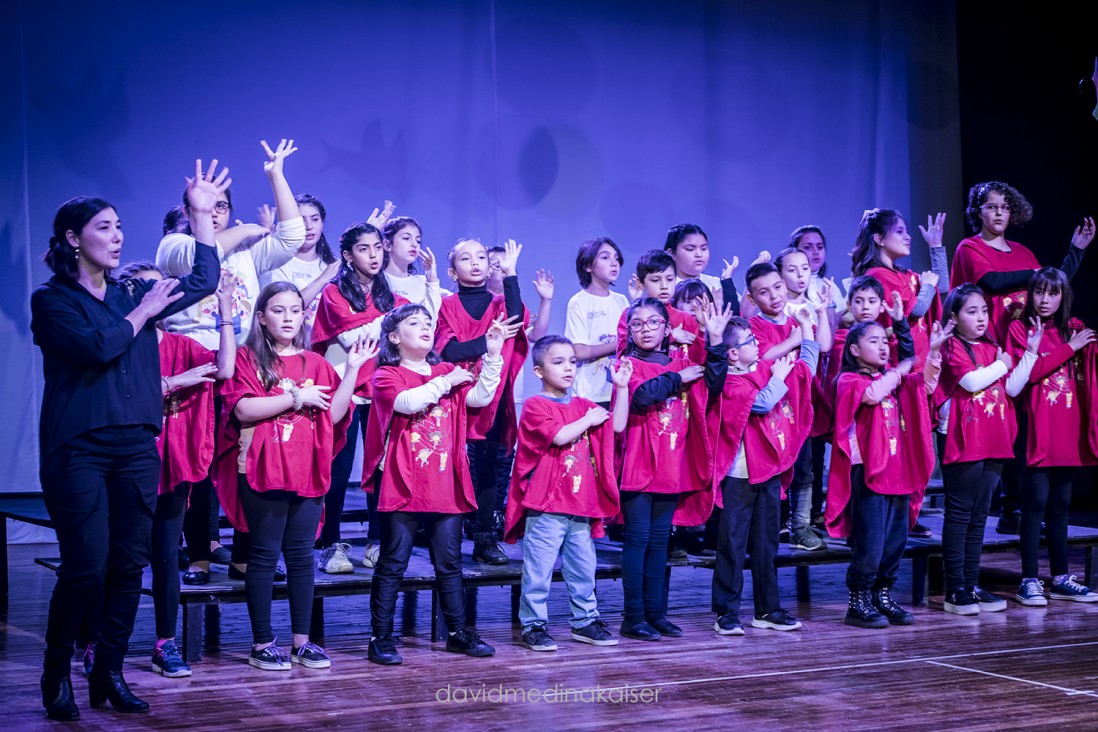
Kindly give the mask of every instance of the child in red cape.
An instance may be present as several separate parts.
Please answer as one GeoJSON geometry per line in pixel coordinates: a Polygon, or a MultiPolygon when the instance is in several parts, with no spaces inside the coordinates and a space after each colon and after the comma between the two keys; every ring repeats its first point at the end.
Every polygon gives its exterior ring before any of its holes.
{"type": "Polygon", "coordinates": [[[990,319],[984,293],[977,285],[964,284],[952,290],[944,302],[944,332],[953,331],[954,336],[942,349],[943,361],[939,384],[932,401],[938,422],[936,433],[945,497],[942,545],[946,581],[945,612],[965,615],[1006,610],[1006,602],[979,587],[978,582],[985,526],[993,492],[1001,478],[1004,462],[1012,457],[1017,428],[1013,399],[1023,390],[1034,364],[1041,331],[1039,320],[1018,365],[1011,370],[1013,360],[990,340],[990,319]]]}
{"type": "Polygon", "coordinates": [[[1041,537],[1041,521],[1045,522],[1045,537],[1048,548],[1052,583],[1048,595],[1053,599],[1098,602],[1098,593],[1077,582],[1069,572],[1067,553],[1067,527],[1073,480],[1080,467],[1098,463],[1089,437],[1094,401],[1098,395],[1093,369],[1085,368],[1085,362],[1093,357],[1095,332],[1071,316],[1072,290],[1065,274],[1053,266],[1040,269],[1030,280],[1023,320],[1012,321],[1007,332],[1007,352],[1017,359],[1028,347],[1027,322],[1040,321],[1043,331],[1028,386],[1018,401],[1027,426],[1025,479],[1022,490],[1022,517],[1021,526],[1023,578],[1015,599],[1024,606],[1046,606],[1047,602],[1038,575],[1038,554],[1041,537]]]}
{"type": "Polygon", "coordinates": [[[939,347],[943,338],[938,327],[928,347],[929,359],[922,372],[913,374],[913,346],[905,318],[892,323],[900,345],[900,366],[886,370],[889,358],[888,337],[878,322],[859,323],[850,329],[843,352],[842,370],[836,386],[835,424],[826,518],[830,535],[847,538],[853,555],[846,577],[850,600],[844,623],[858,627],[879,628],[892,624],[904,625],[913,622],[913,616],[891,599],[890,590],[896,579],[910,526],[914,524],[934,463],[928,396],[935,388],[940,367],[939,347]]]}
{"type": "Polygon", "coordinates": [[[671,330],[667,308],[656,298],[640,298],[625,313],[632,344],[624,354],[632,360],[633,372],[628,387],[629,410],[628,425],[622,439],[621,502],[624,525],[622,559],[624,614],[621,635],[642,640],[658,640],[663,636],[680,637],[683,631],[667,619],[664,586],[668,541],[673,523],[684,526],[703,525],[713,510],[713,495],[710,474],[711,459],[705,425],[705,385],[700,381],[706,369],[688,359],[668,356],[671,330]]]}
{"type": "Polygon", "coordinates": [[[611,424],[609,411],[589,400],[569,393],[576,374],[577,359],[571,341],[559,336],[544,336],[533,345],[534,374],[542,380],[543,390],[524,402],[517,451],[507,504],[505,539],[512,543],[523,536],[523,568],[519,612],[524,646],[533,651],[554,651],[557,646],[547,631],[548,617],[546,604],[556,560],[561,557],[561,568],[570,596],[572,638],[577,641],[602,646],[618,643],[599,616],[595,594],[596,553],[593,538],[604,536],[603,519],[619,512],[619,496],[613,461],[614,433],[624,430],[628,416],[628,385],[633,365],[627,360],[611,370],[614,385],[620,393],[611,424]]]}
{"type": "Polygon", "coordinates": [[[402,664],[392,633],[397,594],[412,552],[414,533],[423,525],[430,543],[440,602],[449,633],[445,650],[476,657],[492,656],[495,650],[467,628],[461,565],[461,528],[464,515],[477,508],[466,452],[460,448],[467,439],[467,412],[490,405],[500,385],[507,328],[500,319],[490,325],[484,339],[485,350],[476,375],[461,366],[441,362],[434,350],[435,339],[433,322],[425,306],[408,304],[391,311],[382,322],[381,345],[373,386],[374,402],[367,425],[363,485],[376,486],[381,530],[381,553],[374,570],[370,602],[372,633],[368,653],[369,661],[383,665],[402,664]]]}
{"type": "MultiPolygon", "coordinates": [[[[674,308],[671,303],[675,288],[676,270],[674,259],[664,251],[654,249],[646,252],[638,259],[635,275],[629,282],[630,297],[633,302],[642,298],[651,298],[661,301],[668,314],[668,322],[671,333],[668,355],[674,358],[680,357],[680,351],[689,351],[681,357],[701,362],[704,358],[704,342],[699,340],[699,331],[697,321],[690,313],[674,308]]],[[[622,313],[617,329],[617,357],[621,358],[632,342],[628,325],[627,310],[622,313]]]]}
{"type": "Polygon", "coordinates": [[[244,582],[254,644],[248,663],[263,670],[286,671],[295,663],[311,668],[326,668],[332,665],[324,650],[309,641],[314,580],[313,546],[322,516],[323,498],[329,487],[332,459],[342,447],[351,398],[359,368],[376,354],[376,342],[355,344],[348,355],[343,380],[323,357],[305,348],[304,303],[297,288],[287,281],[269,284],[258,297],[254,322],[245,346],[238,352],[235,374],[222,388],[223,414],[218,446],[216,484],[223,508],[235,528],[250,533],[251,554],[244,582]],[[276,561],[280,553],[285,558],[293,640],[292,656],[276,645],[271,622],[272,590],[276,561]]]}
{"type": "MultiPolygon", "coordinates": [[[[722,507],[711,605],[718,616],[714,628],[720,635],[744,635],[739,613],[746,556],[751,555],[754,607],[752,627],[788,631],[800,629],[800,621],[780,607],[775,560],[779,539],[781,481],[788,477],[809,435],[812,418],[811,388],[820,347],[813,339],[813,324],[804,310],[794,312],[802,340],[797,358],[790,353],[772,362],[759,359],[759,350],[749,320],[711,315],[705,323],[710,343],[707,379],[709,390],[708,430],[714,453],[713,485],[719,487],[718,502],[722,507]]],[[[748,270],[749,288],[753,272],[748,270]]],[[[770,267],[764,263],[751,268],[770,267]]]]}
{"type": "Polygon", "coordinates": [[[476,373],[480,359],[486,351],[485,336],[495,322],[501,322],[504,335],[502,380],[490,404],[470,410],[468,417],[468,454],[476,495],[476,511],[473,517],[474,561],[496,565],[506,564],[508,559],[498,546],[494,523],[498,467],[502,457],[511,451],[517,438],[517,418],[514,396],[515,383],[522,369],[528,348],[526,329],[529,324],[529,314],[522,302],[516,271],[521,245],[509,240],[505,243],[499,266],[503,277],[503,296],[494,296],[487,288],[490,266],[487,248],[480,241],[465,238],[449,252],[449,274],[458,284],[459,292],[443,299],[439,310],[436,337],[438,352],[443,361],[456,364],[476,373]]]}
{"type": "MultiPolygon", "coordinates": [[[[340,235],[340,265],[336,277],[322,289],[311,336],[311,347],[333,365],[337,373],[342,374],[350,349],[361,339],[379,340],[382,319],[387,312],[408,302],[403,297],[393,294],[389,287],[389,281],[382,273],[384,250],[381,232],[371,223],[355,223],[340,235]]],[[[324,500],[325,521],[316,544],[321,551],[318,568],[325,573],[349,573],[354,570],[350,558],[350,545],[341,541],[340,527],[348,482],[353,468],[360,429],[364,435],[372,394],[372,381],[376,360],[370,360],[359,370],[345,445],[332,462],[332,485],[324,500]]],[[[376,510],[376,494],[368,493],[369,522],[364,566],[373,568],[379,554],[380,536],[376,510]]]]}
{"type": "MultiPolygon", "coordinates": [[[[872,209],[865,212],[859,225],[853,259],[852,272],[854,276],[869,275],[877,278],[886,293],[900,292],[913,339],[916,364],[920,365],[926,362],[931,325],[941,319],[941,306],[937,288],[938,282],[948,282],[945,250],[942,245],[942,233],[946,215],[940,212],[933,220],[928,215],[928,227],[918,227],[929,247],[931,270],[918,275],[896,264],[896,260],[911,255],[911,239],[905,221],[899,213],[892,210],[872,209]]],[[[885,328],[892,324],[888,316],[883,315],[878,322],[885,328]]]]}

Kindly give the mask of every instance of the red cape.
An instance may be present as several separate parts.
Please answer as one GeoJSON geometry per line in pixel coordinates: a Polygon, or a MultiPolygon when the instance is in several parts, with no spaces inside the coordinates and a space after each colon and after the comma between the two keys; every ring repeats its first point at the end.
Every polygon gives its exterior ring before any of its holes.
{"type": "MultiPolygon", "coordinates": [[[[305,408],[298,412],[288,410],[277,416],[256,423],[245,458],[245,472],[249,484],[255,492],[282,490],[309,498],[325,495],[330,487],[332,460],[344,446],[351,409],[338,424],[332,424],[330,411],[305,408]]],[[[243,346],[237,353],[235,373],[222,387],[222,408],[213,478],[220,502],[234,528],[247,532],[247,522],[238,494],[240,442],[243,426],[233,413],[236,405],[243,398],[275,396],[285,393],[280,383],[267,389],[261,384],[251,349],[243,346]]],[[[339,386],[339,378],[332,366],[316,353],[307,351],[283,359],[282,374],[300,387],[313,384],[330,386],[330,394],[339,386]]]]}
{"type": "MultiPolygon", "coordinates": [[[[928,310],[922,317],[910,317],[916,303],[920,285],[919,275],[911,271],[899,271],[881,267],[875,267],[868,270],[865,274],[875,277],[882,285],[885,295],[886,301],[890,301],[892,291],[900,292],[905,314],[909,320],[917,368],[921,370],[926,361],[929,350],[929,336],[933,322],[941,322],[943,310],[937,288],[928,310]]],[[[878,321],[884,328],[889,329],[892,324],[891,317],[883,311],[878,321]]]]}
{"type": "Polygon", "coordinates": [[[942,367],[937,388],[932,398],[933,408],[932,420],[937,421],[938,413],[945,401],[950,400],[949,414],[944,453],[941,457],[942,463],[970,462],[988,459],[1009,459],[1013,457],[1013,446],[1017,432],[1017,422],[1013,401],[1006,393],[1006,376],[979,393],[970,393],[958,384],[964,376],[977,368],[989,366],[996,360],[997,346],[988,341],[969,343],[976,358],[975,364],[960,340],[954,336],[942,346],[942,367]]]}
{"type": "MultiPolygon", "coordinates": [[[[215,437],[214,384],[204,383],[177,390],[164,398],[164,413],[162,430],[156,440],[161,459],[161,471],[158,492],[162,494],[171,492],[178,484],[199,482],[207,476],[213,459],[215,437]]],[[[215,362],[216,355],[191,338],[165,332],[159,344],[160,366],[162,377],[175,376],[198,366],[215,362]]]]}
{"type": "Polygon", "coordinates": [[[378,511],[434,512],[450,514],[472,512],[477,506],[466,452],[467,416],[466,397],[471,385],[467,384],[450,391],[437,403],[415,414],[401,414],[394,410],[395,398],[402,392],[425,384],[436,377],[450,373],[456,367],[452,364],[441,363],[431,367],[431,375],[423,375],[402,366],[383,366],[376,370],[373,384],[374,398],[365,429],[365,452],[362,485],[367,492],[372,492],[375,474],[382,464],[378,511]]]}
{"type": "Polygon", "coordinates": [[[756,339],[758,347],[759,359],[763,359],[770,348],[786,340],[799,326],[794,318],[787,316],[785,323],[778,325],[762,314],[756,314],[749,319],[752,333],[756,339]]]}
{"type": "Polygon", "coordinates": [[[929,407],[922,373],[907,374],[893,393],[876,405],[862,404],[866,389],[880,374],[871,377],[861,373],[845,372],[838,378],[835,407],[836,417],[826,505],[826,523],[829,535],[840,537],[850,536],[851,522],[848,507],[851,494],[851,461],[850,428],[854,426],[869,489],[882,495],[910,495],[910,525],[914,525],[934,464],[929,407]]]}
{"type": "MultiPolygon", "coordinates": [[[[501,382],[491,402],[487,407],[468,410],[468,440],[483,440],[494,425],[498,411],[503,422],[503,430],[498,441],[502,446],[511,447],[517,438],[517,416],[514,399],[514,386],[528,352],[529,346],[525,331],[529,324],[530,314],[524,307],[522,328],[516,336],[505,341],[501,355],[504,360],[501,382]]],[[[442,299],[438,315],[435,350],[440,354],[451,340],[463,342],[485,335],[493,320],[501,316],[506,317],[506,307],[503,295],[496,295],[480,320],[473,318],[461,303],[459,295],[455,294],[442,299]]],[[[479,375],[481,365],[480,358],[458,364],[479,375]]]]}
{"type": "MultiPolygon", "coordinates": [[[[1006,241],[1012,251],[1006,252],[1000,251],[986,244],[980,236],[976,235],[962,240],[955,251],[951,267],[951,288],[967,283],[977,284],[981,278],[990,273],[1040,269],[1040,265],[1036,257],[1029,249],[1018,243],[1006,241]]],[[[1001,344],[1005,342],[1007,329],[1012,321],[1021,317],[1025,307],[1028,287],[1011,292],[985,295],[989,310],[990,331],[995,342],[1001,344]]]]}
{"type": "MultiPolygon", "coordinates": [[[[670,325],[673,329],[680,327],[696,336],[695,342],[686,348],[677,344],[672,344],[669,350],[669,355],[672,359],[686,357],[697,363],[705,363],[705,334],[701,333],[697,321],[691,313],[677,309],[666,303],[670,325]]],[[[622,357],[631,340],[626,317],[628,313],[628,309],[620,316],[617,332],[617,358],[622,357]]]]}
{"type": "Polygon", "coordinates": [[[592,537],[604,536],[603,519],[619,513],[619,495],[613,461],[614,437],[612,419],[590,429],[579,440],[588,439],[593,470],[587,471],[580,484],[573,487],[573,495],[565,495],[562,477],[576,473],[569,461],[572,446],[553,445],[554,436],[565,426],[581,418],[596,404],[581,397],[573,397],[567,405],[539,395],[535,395],[524,402],[519,427],[518,443],[506,508],[505,539],[512,544],[523,534],[527,511],[563,513],[596,519],[592,524],[592,537]],[[589,477],[595,478],[592,485],[581,484],[589,477]]]}

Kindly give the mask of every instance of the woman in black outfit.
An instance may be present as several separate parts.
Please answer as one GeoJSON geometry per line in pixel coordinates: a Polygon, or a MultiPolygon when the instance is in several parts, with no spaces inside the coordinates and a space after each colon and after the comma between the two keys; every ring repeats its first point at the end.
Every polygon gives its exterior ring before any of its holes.
{"type": "Polygon", "coordinates": [[[115,281],[109,273],[118,266],[123,238],[119,218],[113,207],[101,199],[80,196],[64,203],[56,214],[46,262],[55,275],[31,294],[32,333],[43,354],[45,385],[40,424],[40,475],[45,501],[58,537],[62,564],[49,608],[44,671],[41,682],[44,706],[50,719],[71,720],[80,717],[72,692],[69,668],[75,639],[83,619],[92,608],[101,608],[99,635],[89,688],[91,706],[98,707],[107,699],[118,712],[145,712],[149,705],[131,693],[121,673],[138,605],[143,568],[147,565],[160,466],[155,439],[162,426],[162,397],[155,321],[199,301],[216,290],[219,274],[212,219],[213,206],[230,182],[226,169],[217,174],[215,160],[204,174],[198,160],[194,180],[188,179],[186,196],[193,214],[192,225],[198,242],[192,274],[179,279],[115,281]]]}

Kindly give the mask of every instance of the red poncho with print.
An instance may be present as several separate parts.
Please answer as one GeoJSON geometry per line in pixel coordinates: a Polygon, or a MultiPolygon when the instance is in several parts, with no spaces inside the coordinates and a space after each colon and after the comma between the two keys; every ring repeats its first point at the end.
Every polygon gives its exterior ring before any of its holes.
{"type": "MultiPolygon", "coordinates": [[[[883,267],[873,267],[865,273],[877,279],[883,287],[886,302],[891,302],[892,292],[899,292],[903,303],[904,313],[908,318],[913,342],[915,358],[918,370],[925,364],[929,351],[929,336],[934,322],[940,322],[942,315],[941,301],[936,289],[929,308],[922,317],[912,317],[911,313],[916,303],[920,286],[920,278],[916,273],[906,270],[894,270],[883,267]]],[[[887,312],[883,312],[877,322],[888,330],[893,322],[887,312]]]]}
{"type": "MultiPolygon", "coordinates": [[[[514,399],[515,382],[522,369],[529,347],[525,331],[529,324],[530,315],[524,306],[523,311],[522,327],[515,337],[505,340],[501,355],[504,361],[500,384],[489,406],[469,410],[467,435],[469,440],[483,440],[492,428],[497,417],[503,421],[498,444],[511,447],[517,438],[517,416],[514,399]]],[[[438,315],[435,350],[440,354],[451,340],[462,342],[473,340],[486,334],[494,319],[507,317],[504,295],[495,295],[481,319],[475,319],[467,312],[456,293],[442,299],[438,315]]],[[[481,363],[478,359],[457,364],[473,372],[474,376],[479,376],[481,363]]]]}
{"type": "Polygon", "coordinates": [[[852,455],[850,437],[852,429],[856,437],[868,488],[880,495],[910,495],[910,525],[914,525],[934,464],[934,451],[931,441],[931,423],[925,385],[921,372],[904,376],[895,390],[876,405],[862,403],[866,390],[881,374],[869,376],[862,373],[844,372],[839,377],[836,390],[835,423],[826,508],[826,525],[829,534],[836,537],[848,537],[851,529],[850,511],[852,455]]]}
{"type": "MultiPolygon", "coordinates": [[[[764,359],[768,350],[789,338],[792,333],[800,327],[794,318],[787,316],[785,322],[781,324],[777,324],[761,314],[756,314],[749,319],[751,330],[756,339],[760,359],[764,359]]],[[[797,349],[790,351],[795,353],[797,349]]]]}
{"type": "MultiPolygon", "coordinates": [[[[672,342],[669,348],[669,355],[672,359],[684,357],[698,363],[704,363],[705,357],[705,334],[701,333],[696,319],[691,313],[677,309],[665,303],[671,329],[680,328],[695,336],[695,341],[687,347],[672,342]]],[[[631,335],[628,328],[627,317],[629,309],[622,312],[617,331],[617,358],[622,357],[631,340],[631,335]]]]}
{"type": "Polygon", "coordinates": [[[505,522],[505,539],[512,544],[523,535],[527,511],[549,512],[592,518],[592,537],[604,536],[603,519],[619,513],[619,493],[613,464],[614,434],[611,419],[590,429],[568,445],[553,445],[553,439],[562,428],[584,417],[589,409],[596,407],[595,403],[581,397],[573,397],[566,405],[538,394],[525,400],[519,426],[518,443],[509,490],[505,522]]]}
{"type": "MultiPolygon", "coordinates": [[[[1097,464],[1089,437],[1093,429],[1093,400],[1098,393],[1094,369],[1085,368],[1086,359],[1093,358],[1094,343],[1076,353],[1050,321],[1046,321],[1036,363],[1031,371],[1029,383],[1018,398],[1021,406],[1028,414],[1028,427],[1026,465],[1036,467],[1065,467],[1097,464]]],[[[1017,362],[1026,348],[1028,328],[1022,320],[1014,320],[1008,327],[1006,350],[1017,362]]],[[[1073,332],[1086,327],[1074,317],[1067,326],[1073,332]]]]}
{"type": "Polygon", "coordinates": [[[380,468],[379,511],[428,512],[455,514],[476,510],[477,506],[466,452],[467,416],[466,398],[471,385],[467,384],[451,390],[437,402],[414,414],[403,414],[395,411],[394,404],[400,393],[423,385],[454,370],[455,364],[441,363],[431,367],[431,374],[422,374],[402,366],[382,366],[375,371],[373,387],[374,396],[366,427],[366,446],[362,485],[368,492],[372,492],[376,473],[380,468]]]}
{"type": "Polygon", "coordinates": [[[937,388],[932,399],[935,416],[946,400],[950,400],[944,455],[940,456],[943,463],[971,462],[989,459],[1009,459],[1013,457],[1013,446],[1017,431],[1017,422],[1013,402],[1006,392],[1006,377],[1002,377],[984,390],[972,393],[960,386],[960,382],[966,374],[978,368],[990,366],[996,359],[998,347],[987,341],[969,343],[973,356],[969,354],[957,336],[946,341],[942,349],[942,367],[937,388]]]}
{"type": "MultiPolygon", "coordinates": [[[[215,436],[214,383],[203,383],[179,389],[164,397],[164,410],[162,430],[156,440],[161,460],[161,469],[158,494],[170,493],[178,484],[199,482],[207,476],[213,459],[215,436]]],[[[159,343],[160,366],[162,377],[175,376],[198,366],[215,362],[216,355],[191,338],[165,332],[159,343]]]]}
{"type": "MultiPolygon", "coordinates": [[[[370,293],[366,291],[366,309],[357,312],[340,291],[336,283],[329,283],[322,290],[311,334],[311,346],[313,350],[323,355],[338,335],[371,323],[387,314],[376,307],[370,293]]],[[[366,362],[359,370],[355,391],[356,396],[366,399],[371,398],[371,386],[373,374],[376,367],[376,357],[366,362]]],[[[393,309],[409,303],[406,299],[398,295],[394,295],[393,309]]]]}
{"type": "MultiPolygon", "coordinates": [[[[962,240],[954,253],[951,270],[951,288],[966,283],[977,284],[986,274],[1039,269],[1040,265],[1036,257],[1029,249],[1018,243],[1007,241],[1010,251],[1001,251],[988,245],[980,236],[976,235],[962,240]]],[[[991,294],[984,292],[989,311],[990,325],[989,332],[996,343],[1004,345],[1008,327],[1012,321],[1022,317],[1027,297],[1027,286],[1011,292],[991,294]]]]}
{"type": "Polygon", "coordinates": [[[316,385],[331,387],[327,393],[333,394],[341,381],[333,368],[322,356],[310,351],[283,357],[279,369],[280,381],[269,388],[263,386],[251,348],[244,347],[238,350],[234,376],[222,385],[222,412],[218,437],[214,479],[220,502],[234,528],[247,532],[247,523],[238,492],[238,475],[245,472],[249,484],[255,492],[286,491],[308,499],[325,495],[330,487],[332,460],[344,446],[350,410],[338,424],[332,423],[330,411],[307,407],[299,411],[288,410],[278,415],[253,424],[242,424],[233,412],[240,399],[283,395],[291,383],[300,388],[316,385]]]}

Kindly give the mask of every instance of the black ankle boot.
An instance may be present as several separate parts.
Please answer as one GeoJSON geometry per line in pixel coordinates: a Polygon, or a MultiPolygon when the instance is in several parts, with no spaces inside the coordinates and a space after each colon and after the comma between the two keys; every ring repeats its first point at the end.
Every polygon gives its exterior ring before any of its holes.
{"type": "Polygon", "coordinates": [[[58,678],[52,678],[44,674],[41,679],[41,688],[44,708],[48,719],[59,721],[73,721],[79,719],[79,710],[75,702],[70,677],[66,675],[58,678]]]}
{"type": "Polygon", "coordinates": [[[890,597],[890,592],[889,588],[882,588],[873,591],[872,604],[887,620],[890,624],[901,625],[909,625],[913,623],[914,617],[911,613],[905,610],[890,597]]]}
{"type": "Polygon", "coordinates": [[[474,550],[472,555],[473,561],[486,564],[495,565],[503,565],[508,563],[509,559],[505,553],[499,548],[494,532],[487,532],[477,533],[474,543],[474,550]]]}
{"type": "Polygon", "coordinates": [[[134,695],[130,690],[123,676],[121,671],[105,671],[94,670],[89,677],[89,687],[90,703],[93,708],[100,708],[105,701],[109,701],[113,709],[120,712],[129,713],[148,712],[149,704],[134,695]]]}
{"type": "Polygon", "coordinates": [[[877,610],[872,603],[872,594],[870,590],[850,590],[848,610],[843,622],[848,625],[865,628],[885,628],[889,623],[888,619],[877,610]]]}

